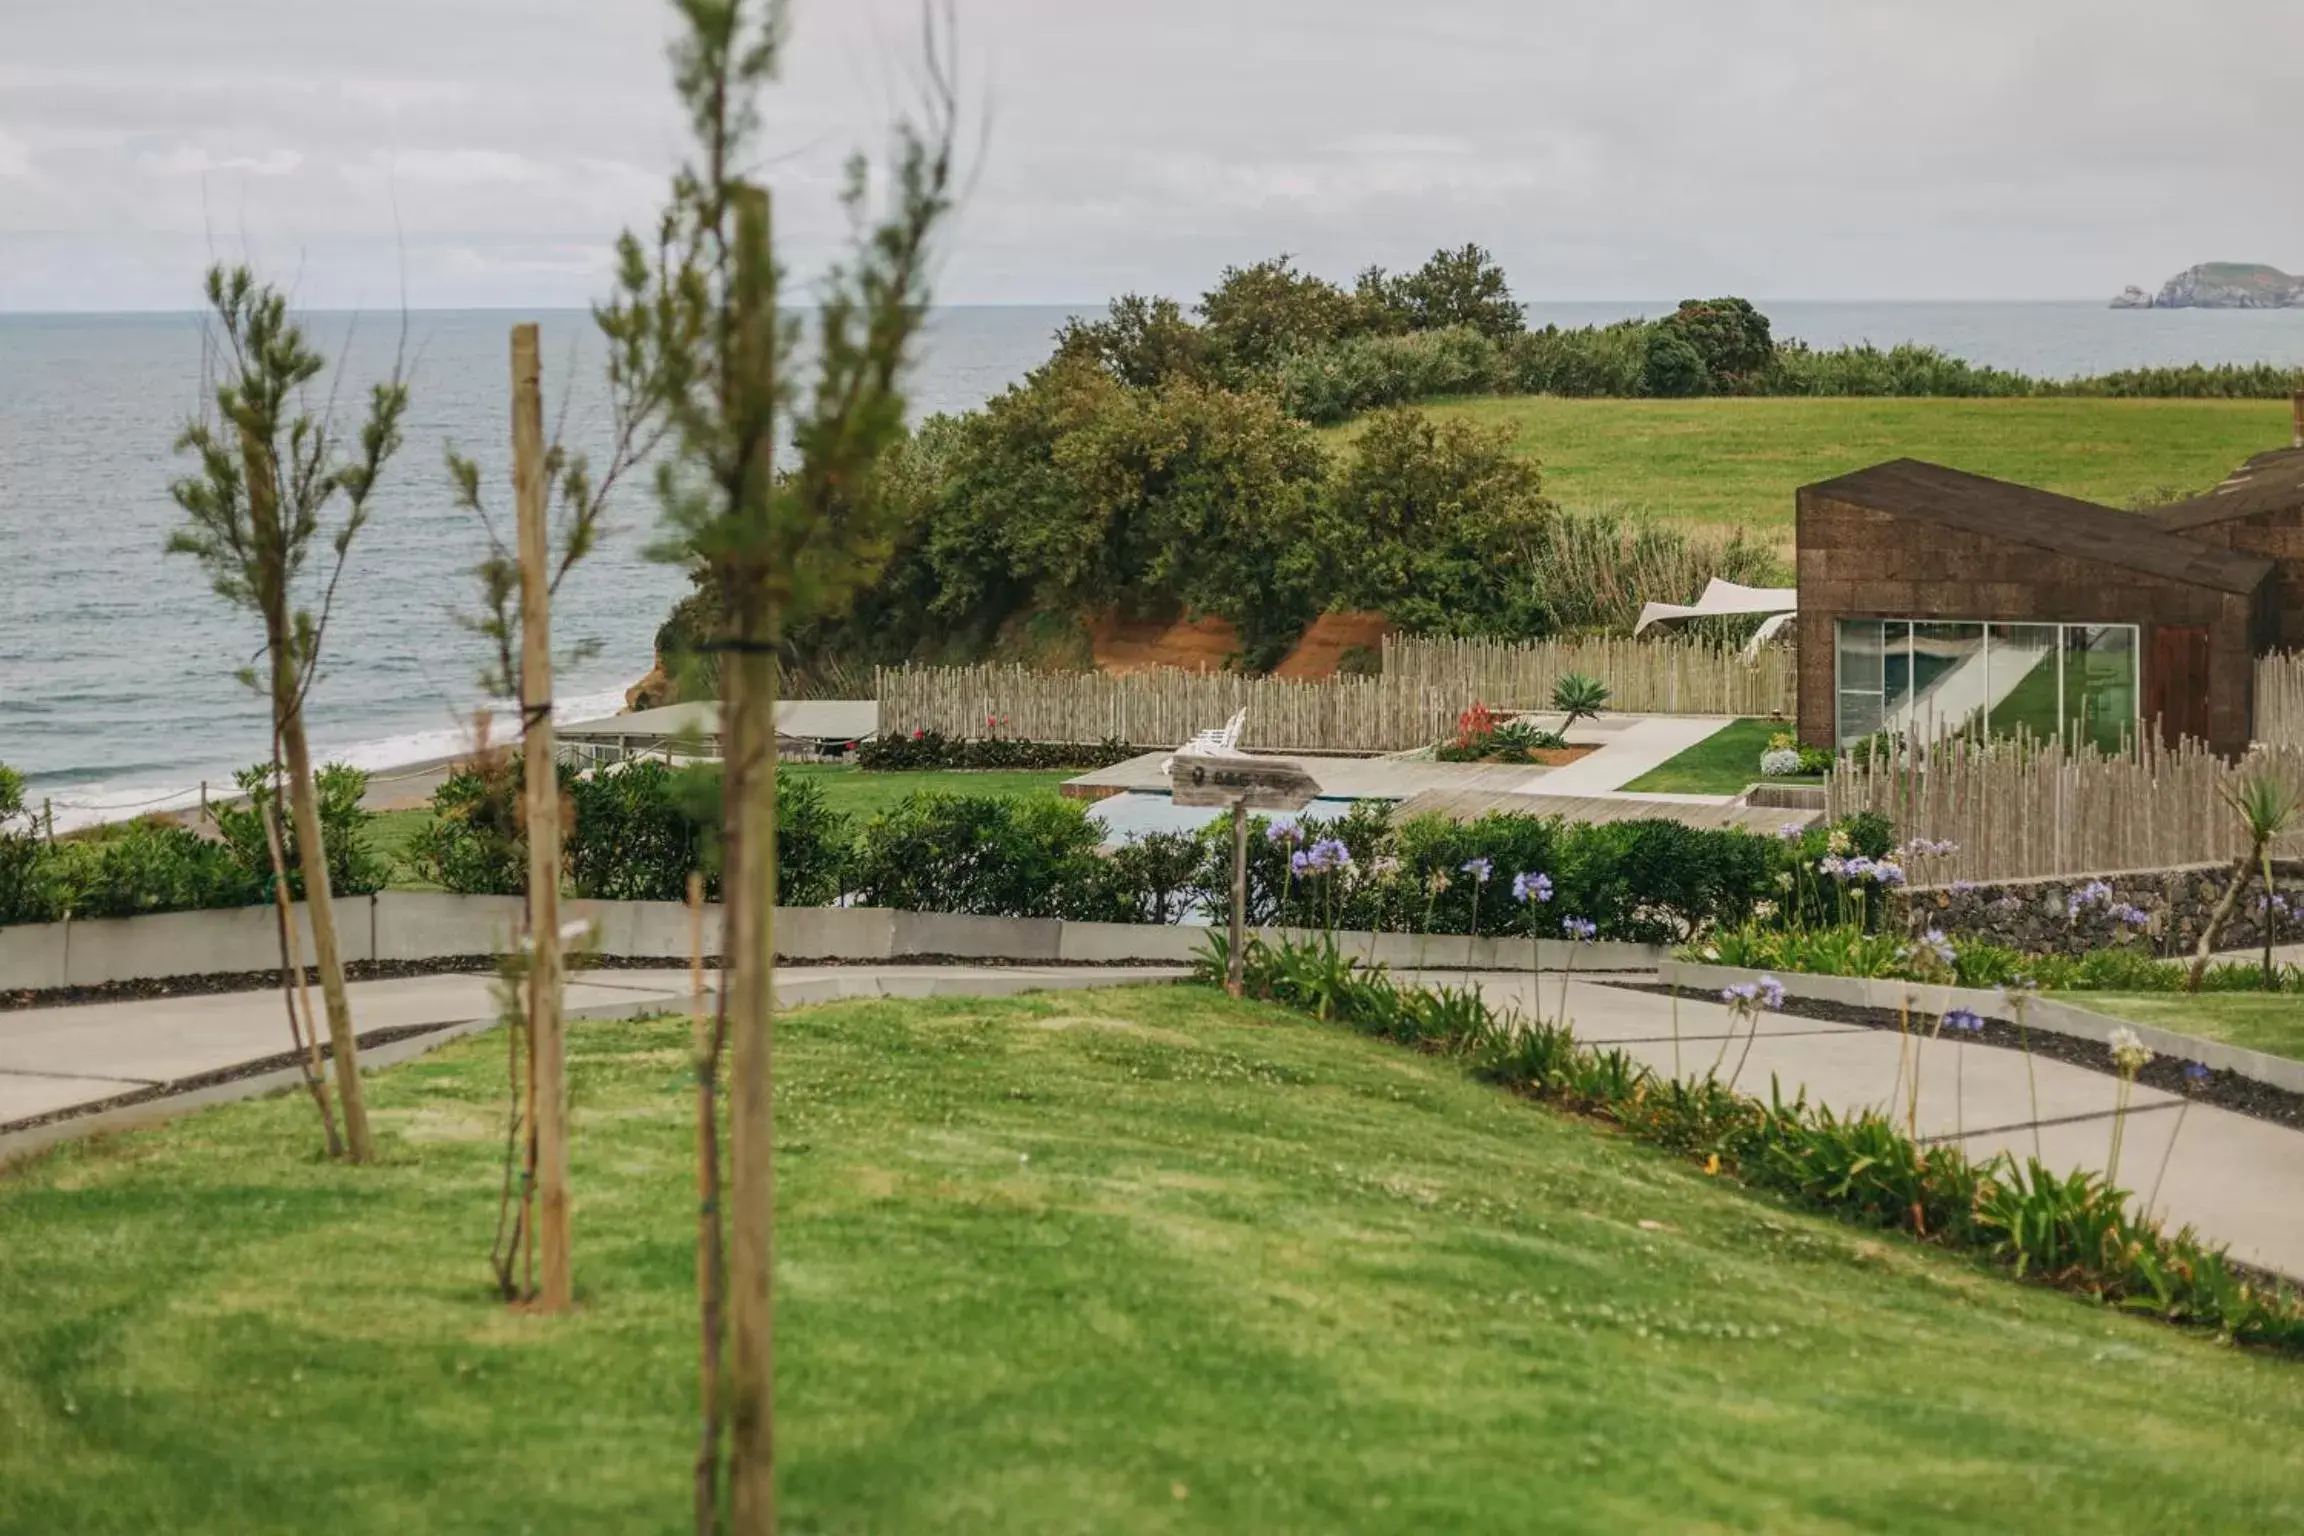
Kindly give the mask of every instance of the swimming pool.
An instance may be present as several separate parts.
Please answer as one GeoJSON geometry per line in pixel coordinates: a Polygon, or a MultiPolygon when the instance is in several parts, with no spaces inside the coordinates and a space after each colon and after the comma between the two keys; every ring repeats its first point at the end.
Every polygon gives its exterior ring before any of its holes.
{"type": "MultiPolygon", "coordinates": [[[[1224,807],[1187,807],[1175,805],[1168,793],[1130,791],[1092,803],[1087,814],[1105,827],[1108,842],[1125,842],[1152,832],[1192,832],[1228,814],[1224,807]]],[[[1317,797],[1301,815],[1325,820],[1344,815],[1357,801],[1350,797],[1317,797]]],[[[1255,812],[1278,824],[1292,824],[1300,813],[1284,812],[1255,812]]]]}

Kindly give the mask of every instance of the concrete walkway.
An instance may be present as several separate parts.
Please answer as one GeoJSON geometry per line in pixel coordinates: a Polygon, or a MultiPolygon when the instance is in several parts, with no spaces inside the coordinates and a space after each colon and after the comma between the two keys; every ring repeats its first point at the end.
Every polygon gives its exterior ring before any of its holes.
{"type": "MultiPolygon", "coordinates": [[[[1598,796],[1620,792],[1623,786],[1734,723],[1735,716],[1648,715],[1636,720],[1595,753],[1532,777],[1519,787],[1520,793],[1549,796],[1598,796]]],[[[1660,795],[1652,797],[1663,803],[1721,804],[1728,797],[1660,795]]]]}
{"type": "MultiPolygon", "coordinates": [[[[1684,996],[1675,1008],[1668,998],[1587,980],[1569,981],[1566,1008],[1580,1041],[1620,1048],[1658,1073],[1699,1079],[1715,1067],[1742,1091],[1765,1098],[1774,1079],[1787,1100],[1800,1093],[1841,1113],[1876,1107],[1904,1120],[1912,1074],[1899,1066],[1907,1052],[1919,1059],[1918,1133],[1925,1139],[1956,1140],[1978,1160],[2005,1150],[2024,1160],[2037,1152],[2055,1171],[2105,1171],[2114,1117],[2116,1081],[2107,1074],[2036,1056],[2031,1064],[2038,1109],[2022,1052],[1994,1047],[1901,1039],[1897,1032],[1803,1018],[1794,1013],[1763,1014],[1747,1057],[1744,1026],[1719,1002],[1684,996]]],[[[2173,1137],[2174,1147],[2155,1209],[2173,1227],[2188,1225],[2248,1263],[2304,1280],[2304,1133],[2139,1086],[2131,1096],[2117,1181],[2140,1201],[2150,1194],[2173,1137]]],[[[1529,1010],[1529,978],[1493,973],[1431,975],[1434,984],[1478,985],[1493,1004],[1529,1010]]],[[[1561,1010],[1560,978],[1547,975],[1541,982],[1541,1013],[1552,1018],[1561,1010]]]]}
{"type": "MultiPolygon", "coordinates": [[[[1698,1079],[1714,1068],[1744,1091],[1765,1096],[1771,1083],[1842,1112],[1889,1107],[1901,1120],[1917,1059],[1919,1135],[1960,1141],[1974,1156],[2039,1153],[2056,1171],[2105,1168],[2114,1115],[2115,1080],[2107,1074],[2035,1057],[2029,1086],[2022,1054],[1989,1046],[1900,1039],[1897,1033],[1779,1013],[1763,1015],[1752,1040],[1717,1001],[1660,996],[1570,976],[1564,1005],[1582,1041],[1621,1048],[1657,1072],[1698,1079]]],[[[288,1045],[277,992],[261,991],[0,1012],[0,1126],[275,1057],[288,1045]]],[[[2141,1198],[2150,1193],[2173,1137],[2174,1147],[2156,1209],[2175,1225],[2189,1224],[2248,1263],[2304,1278],[2304,1134],[2141,1086],[2131,1095],[2119,1181],[2141,1198]]],[[[880,966],[780,968],[779,1003],[787,1007],[859,996],[987,996],[1176,979],[1181,967],[880,966]]],[[[350,990],[363,1033],[417,1027],[424,1033],[363,1049],[364,1063],[381,1068],[494,1022],[490,977],[447,975],[355,983],[350,990]]],[[[296,1085],[293,1068],[0,1135],[0,1161],[89,1130],[128,1127],[213,1102],[296,1085]]],[[[621,1018],[689,1008],[686,971],[589,971],[568,987],[567,1006],[575,1019],[621,1018]]],[[[1495,1005],[1553,1016],[1562,1009],[1562,976],[1545,974],[1534,1000],[1524,973],[1431,972],[1427,983],[1478,986],[1495,1005]]]]}
{"type": "MultiPolygon", "coordinates": [[[[96,1127],[70,1120],[11,1133],[4,1128],[15,1123],[245,1066],[290,1050],[281,996],[270,989],[0,1011],[0,1160],[96,1127]]],[[[1189,972],[1180,967],[896,966],[780,967],[776,975],[779,1006],[793,1007],[853,997],[991,996],[1180,978],[1189,972]]],[[[361,1051],[364,1065],[384,1066],[495,1023],[493,977],[458,973],[357,982],[347,987],[359,1032],[423,1031],[361,1051]]],[[[586,972],[566,988],[565,1005],[571,1020],[627,1018],[690,1008],[690,977],[684,969],[613,969],[586,972]]],[[[299,1082],[293,1068],[200,1089],[184,1104],[147,1104],[104,1113],[108,1125],[145,1123],[171,1112],[299,1082]]]]}

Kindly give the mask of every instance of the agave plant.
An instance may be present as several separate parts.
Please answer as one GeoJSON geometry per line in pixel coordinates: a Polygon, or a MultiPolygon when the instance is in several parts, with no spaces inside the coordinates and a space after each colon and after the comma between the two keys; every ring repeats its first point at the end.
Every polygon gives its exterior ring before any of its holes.
{"type": "MultiPolygon", "coordinates": [[[[2250,842],[2250,850],[2235,862],[2230,885],[2205,926],[2185,985],[2188,992],[2198,992],[2217,939],[2235,910],[2252,868],[2260,870],[2267,899],[2273,891],[2269,847],[2294,826],[2300,811],[2304,811],[2304,794],[2271,768],[2260,764],[2220,787],[2220,796],[2240,820],[2250,842]]],[[[2264,977],[2268,988],[2271,983],[2270,922],[2265,923],[2264,977]]]]}
{"type": "Polygon", "coordinates": [[[1611,697],[1609,689],[1598,679],[1582,673],[1567,673],[1556,681],[1552,697],[1552,707],[1564,716],[1558,730],[1563,735],[1582,719],[1595,717],[1607,708],[1611,697]]]}

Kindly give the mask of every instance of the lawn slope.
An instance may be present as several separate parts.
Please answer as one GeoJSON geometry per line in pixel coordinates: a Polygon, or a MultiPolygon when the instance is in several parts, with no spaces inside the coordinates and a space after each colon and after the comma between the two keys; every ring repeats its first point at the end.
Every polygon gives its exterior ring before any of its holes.
{"type": "MultiPolygon", "coordinates": [[[[1605,1131],[1469,1083],[1455,1067],[1193,987],[977,1002],[852,1004],[797,1012],[779,1022],[779,1370],[785,1528],[792,1531],[2276,1530],[2304,1521],[2293,1451],[2304,1428],[2304,1370],[2004,1280],[1910,1245],[1783,1210],[1605,1131]]],[[[687,1031],[671,1022],[580,1026],[573,1041],[580,1315],[555,1321],[506,1313],[483,1283],[501,1141],[502,1041],[477,1037],[373,1080],[384,1167],[349,1171],[312,1162],[309,1107],[287,1098],[229,1107],[144,1135],[54,1154],[0,1178],[0,1532],[684,1530],[694,1374],[687,1031]]]]}
{"type": "MultiPolygon", "coordinates": [[[[1510,429],[1519,448],[1542,459],[1546,494],[1567,507],[1615,506],[1692,523],[1746,527],[1789,544],[1796,488],[1884,460],[1909,456],[2114,505],[2205,492],[2252,454],[2288,444],[2289,408],[2281,401],[2038,399],[1804,399],[1596,400],[1504,396],[1426,405],[1427,412],[1510,429]]],[[[1347,439],[1358,429],[1350,424],[1330,431],[1347,439]]]]}

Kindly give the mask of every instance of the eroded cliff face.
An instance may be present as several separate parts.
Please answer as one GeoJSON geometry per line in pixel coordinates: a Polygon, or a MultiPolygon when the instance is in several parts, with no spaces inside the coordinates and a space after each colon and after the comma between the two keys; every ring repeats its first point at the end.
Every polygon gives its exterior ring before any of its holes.
{"type": "Polygon", "coordinates": [[[2203,263],[2170,278],[2155,295],[2148,296],[2132,284],[2111,302],[2113,308],[2276,308],[2304,306],[2304,279],[2261,263],[2203,263]]]}

